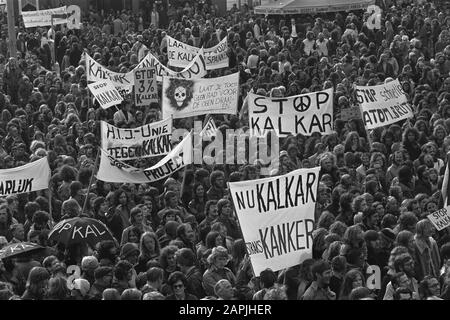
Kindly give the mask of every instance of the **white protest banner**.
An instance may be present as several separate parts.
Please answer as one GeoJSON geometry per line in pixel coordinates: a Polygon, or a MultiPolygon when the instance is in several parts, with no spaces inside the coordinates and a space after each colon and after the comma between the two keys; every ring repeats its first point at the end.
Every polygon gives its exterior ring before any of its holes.
{"type": "Polygon", "coordinates": [[[168,153],[172,148],[171,144],[172,128],[172,119],[169,118],[164,120],[145,125],[137,128],[128,129],[122,128],[118,128],[104,121],[101,121],[101,146],[103,150],[107,151],[109,155],[120,161],[142,158],[164,155],[168,153]]]}
{"type": "Polygon", "coordinates": [[[384,84],[373,86],[356,86],[356,95],[361,108],[362,118],[367,129],[371,129],[392,124],[411,117],[414,115],[414,110],[409,103],[401,85],[397,79],[384,84]]]}
{"type": "Polygon", "coordinates": [[[430,214],[426,217],[431,221],[438,231],[439,231],[450,226],[450,207],[446,207],[439,210],[430,214]]]}
{"type": "Polygon", "coordinates": [[[248,93],[249,125],[252,136],[263,136],[269,131],[274,130],[279,137],[285,137],[291,133],[294,135],[301,134],[310,137],[313,133],[318,132],[324,135],[333,133],[334,120],[333,113],[333,89],[331,88],[326,90],[300,95],[288,97],[279,97],[273,98],[257,95],[252,93],[248,93]]]}
{"type": "Polygon", "coordinates": [[[254,272],[258,276],[265,268],[270,268],[275,271],[297,265],[306,259],[312,258],[312,254],[315,206],[316,202],[320,167],[295,170],[285,175],[255,180],[229,183],[230,192],[232,197],[254,272]]]}
{"type": "Polygon", "coordinates": [[[192,133],[190,133],[168,154],[156,164],[149,168],[144,170],[133,167],[113,158],[106,151],[101,150],[100,166],[97,175],[97,179],[107,182],[116,183],[145,183],[154,182],[169,176],[186,165],[192,163],[193,159],[192,137],[192,133]]]}
{"type": "MultiPolygon", "coordinates": [[[[183,68],[189,65],[189,63],[193,60],[200,49],[181,42],[167,35],[168,42],[167,52],[170,66],[179,67],[183,68]]],[[[213,47],[209,48],[203,48],[206,62],[206,69],[211,70],[229,67],[229,59],[227,53],[228,46],[227,37],[225,37],[220,43],[213,47]]]]}
{"type": "Polygon", "coordinates": [[[216,135],[216,132],[217,128],[213,119],[214,118],[209,118],[209,119],[203,128],[199,135],[201,136],[199,137],[212,137],[216,135]]]}
{"type": "Polygon", "coordinates": [[[180,118],[206,114],[236,114],[239,89],[239,72],[222,77],[203,79],[195,79],[189,80],[170,77],[164,77],[162,95],[162,104],[163,118],[173,116],[173,118],[180,118]]]}
{"type": "Polygon", "coordinates": [[[102,80],[88,85],[88,87],[92,93],[94,97],[99,103],[102,108],[106,109],[112,106],[120,104],[123,100],[123,98],[116,88],[114,86],[111,81],[107,80],[102,80]]]}
{"type": "Polygon", "coordinates": [[[139,68],[133,70],[134,74],[134,100],[136,106],[141,106],[148,105],[153,102],[158,102],[158,96],[156,74],[156,67],[150,67],[148,68],[139,68]]]}
{"type": "Polygon", "coordinates": [[[53,25],[67,24],[67,17],[63,16],[68,14],[66,6],[62,7],[44,10],[30,11],[22,11],[22,15],[25,27],[26,28],[45,26],[52,26],[52,15],[61,16],[53,18],[53,25]]]}
{"type": "Polygon", "coordinates": [[[49,188],[49,181],[51,173],[47,158],[45,157],[35,161],[19,167],[0,170],[0,196],[4,196],[29,192],[45,189],[49,188]]]}
{"type": "Polygon", "coordinates": [[[144,59],[132,70],[126,73],[118,73],[110,70],[100,64],[87,54],[85,55],[86,59],[86,74],[88,82],[94,82],[106,79],[110,79],[118,91],[124,96],[131,93],[134,85],[134,70],[147,67],[156,67],[157,82],[162,82],[163,76],[170,76],[188,79],[200,78],[206,75],[206,66],[204,57],[201,51],[197,56],[183,71],[177,72],[169,69],[162,64],[149,52],[144,59]]]}

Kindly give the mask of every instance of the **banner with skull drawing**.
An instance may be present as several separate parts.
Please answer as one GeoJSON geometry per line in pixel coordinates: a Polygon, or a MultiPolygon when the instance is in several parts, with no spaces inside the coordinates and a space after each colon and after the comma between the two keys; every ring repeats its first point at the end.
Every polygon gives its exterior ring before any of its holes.
{"type": "Polygon", "coordinates": [[[236,114],[239,90],[239,72],[222,77],[205,79],[186,79],[170,77],[164,77],[163,82],[162,101],[163,119],[172,116],[174,118],[181,118],[209,114],[236,114]]]}

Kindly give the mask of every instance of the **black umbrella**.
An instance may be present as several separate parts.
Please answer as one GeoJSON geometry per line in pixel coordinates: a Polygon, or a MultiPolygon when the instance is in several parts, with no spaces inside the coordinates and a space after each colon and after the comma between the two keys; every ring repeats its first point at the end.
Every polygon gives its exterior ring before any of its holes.
{"type": "Polygon", "coordinates": [[[36,251],[41,249],[45,249],[45,248],[35,243],[29,242],[22,242],[20,243],[16,243],[10,244],[0,249],[0,259],[8,258],[11,257],[19,255],[25,253],[36,251]]]}
{"type": "Polygon", "coordinates": [[[93,247],[100,241],[109,240],[114,240],[114,238],[108,227],[98,220],[85,217],[74,217],[76,218],[67,219],[59,222],[52,230],[49,235],[48,241],[56,241],[65,244],[66,246],[78,243],[87,243],[93,247]]]}

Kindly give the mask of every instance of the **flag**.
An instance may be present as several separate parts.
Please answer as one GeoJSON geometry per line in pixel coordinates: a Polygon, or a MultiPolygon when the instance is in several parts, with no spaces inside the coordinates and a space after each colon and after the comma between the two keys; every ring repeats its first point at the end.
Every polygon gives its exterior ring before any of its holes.
{"type": "Polygon", "coordinates": [[[444,177],[442,185],[441,192],[443,200],[443,206],[444,208],[448,206],[449,205],[448,201],[450,198],[450,190],[448,184],[449,184],[449,180],[450,168],[449,169],[450,163],[450,151],[446,156],[446,167],[444,175],[444,177]]]}
{"type": "Polygon", "coordinates": [[[213,119],[214,118],[209,118],[203,129],[200,133],[200,136],[211,137],[216,135],[216,132],[217,128],[213,119]]]}

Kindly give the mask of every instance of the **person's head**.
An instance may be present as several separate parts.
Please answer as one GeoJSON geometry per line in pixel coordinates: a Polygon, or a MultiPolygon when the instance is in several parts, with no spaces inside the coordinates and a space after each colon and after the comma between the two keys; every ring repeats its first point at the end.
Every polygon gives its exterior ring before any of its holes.
{"type": "Polygon", "coordinates": [[[138,258],[140,253],[140,251],[137,244],[128,242],[124,244],[121,250],[120,254],[120,258],[127,261],[131,264],[134,265],[138,262],[138,258]]]}
{"type": "Polygon", "coordinates": [[[121,300],[121,296],[118,290],[114,288],[108,288],[104,290],[102,294],[102,300],[121,300]]]}
{"type": "Polygon", "coordinates": [[[231,202],[227,199],[221,199],[217,202],[218,214],[221,216],[227,217],[231,217],[233,211],[231,202]]]}
{"type": "Polygon", "coordinates": [[[401,214],[399,218],[399,230],[407,230],[411,232],[416,233],[416,228],[418,221],[418,219],[414,213],[410,212],[406,212],[402,214],[401,214]]]}
{"type": "Polygon", "coordinates": [[[185,292],[185,289],[187,282],[185,275],[181,272],[180,271],[176,271],[172,273],[171,273],[167,281],[168,285],[172,288],[173,293],[177,296],[183,296],[185,292]]]}
{"type": "Polygon", "coordinates": [[[228,263],[230,259],[230,257],[227,249],[221,246],[218,246],[213,248],[211,253],[208,257],[207,260],[210,265],[220,270],[224,268],[228,263]]]}
{"type": "Polygon", "coordinates": [[[121,260],[115,265],[113,273],[115,279],[122,282],[124,281],[128,282],[132,277],[132,273],[133,265],[129,262],[125,260],[121,260]]]}
{"type": "Polygon", "coordinates": [[[153,232],[144,232],[141,237],[140,240],[140,247],[141,255],[150,257],[154,255],[155,255],[159,256],[160,252],[160,244],[158,239],[155,233],[153,232]]]}
{"type": "Polygon", "coordinates": [[[12,234],[14,238],[20,241],[24,241],[25,240],[24,227],[22,224],[19,223],[11,225],[10,229],[12,234]]]}
{"type": "Polygon", "coordinates": [[[432,236],[435,230],[435,228],[429,219],[423,219],[418,222],[417,221],[416,229],[416,233],[417,237],[424,239],[427,239],[432,236]]]}
{"type": "Polygon", "coordinates": [[[0,225],[5,225],[10,226],[12,222],[12,214],[10,210],[10,209],[6,203],[4,203],[0,205],[0,225]]]}
{"type": "Polygon", "coordinates": [[[312,271],[314,281],[317,281],[320,287],[325,287],[329,286],[330,281],[332,273],[331,270],[329,263],[323,260],[317,260],[312,266],[311,273],[312,271]]]}
{"type": "Polygon", "coordinates": [[[196,236],[191,224],[187,223],[183,223],[177,227],[177,231],[176,232],[178,237],[184,241],[188,241],[189,242],[194,243],[196,236]]]}
{"type": "Polygon", "coordinates": [[[64,277],[58,276],[50,278],[50,279],[48,283],[48,289],[47,296],[53,299],[62,300],[67,299],[70,293],[70,292],[67,285],[67,281],[64,277]]]}
{"type": "Polygon", "coordinates": [[[161,250],[161,252],[159,260],[160,264],[163,269],[171,268],[175,268],[176,266],[176,257],[175,255],[178,249],[179,248],[173,245],[168,245],[161,250]]]}
{"type": "Polygon", "coordinates": [[[356,288],[363,286],[364,286],[364,278],[361,272],[357,269],[351,269],[346,273],[344,277],[342,286],[341,293],[342,296],[346,296],[350,295],[351,291],[356,288]]]}
{"type": "Polygon", "coordinates": [[[401,287],[407,288],[409,287],[411,283],[410,280],[406,274],[407,273],[401,272],[397,272],[392,276],[391,283],[394,290],[401,287]]]}
{"type": "Polygon", "coordinates": [[[410,254],[408,253],[403,253],[395,257],[393,262],[394,270],[397,272],[403,272],[409,277],[410,277],[414,276],[415,272],[414,267],[414,261],[410,254]]]}
{"type": "Polygon", "coordinates": [[[40,267],[33,267],[30,271],[28,277],[26,285],[26,289],[34,296],[38,299],[42,299],[46,294],[48,290],[48,284],[50,277],[50,275],[46,268],[40,267]]]}
{"type": "Polygon", "coordinates": [[[87,296],[89,292],[90,288],[90,284],[89,281],[83,278],[78,278],[73,281],[73,287],[70,292],[72,298],[76,300],[84,300],[87,296]]]}
{"type": "Polygon", "coordinates": [[[419,283],[419,294],[422,300],[423,299],[427,299],[427,298],[435,296],[435,297],[439,297],[441,290],[439,282],[436,278],[428,275],[429,276],[425,276],[423,280],[419,283]]]}
{"type": "Polygon", "coordinates": [[[196,262],[196,257],[194,253],[191,249],[187,248],[182,248],[176,252],[176,260],[178,265],[182,271],[191,268],[196,262]]]}
{"type": "Polygon", "coordinates": [[[217,201],[213,200],[208,200],[205,205],[205,214],[212,219],[216,219],[218,216],[218,214],[217,201]]]}
{"type": "Polygon", "coordinates": [[[212,187],[222,189],[225,187],[225,181],[224,174],[222,171],[218,170],[214,171],[213,171],[210,176],[210,183],[212,187]]]}
{"type": "Polygon", "coordinates": [[[93,275],[95,271],[99,266],[99,263],[96,257],[94,256],[84,256],[82,259],[81,263],[81,267],[82,271],[93,275]]]}
{"type": "Polygon", "coordinates": [[[108,287],[112,285],[113,275],[113,268],[105,266],[100,266],[94,271],[94,275],[95,281],[101,285],[108,287]]]}
{"type": "Polygon", "coordinates": [[[260,272],[260,282],[262,287],[265,288],[272,288],[275,283],[277,279],[275,272],[268,268],[260,272]]]}
{"type": "Polygon", "coordinates": [[[142,296],[142,295],[141,291],[135,288],[128,288],[123,291],[121,296],[121,300],[141,300],[142,296]]]}
{"type": "Polygon", "coordinates": [[[414,235],[413,233],[407,230],[401,230],[397,235],[395,243],[396,246],[402,246],[408,248],[409,252],[414,252],[415,248],[415,244],[414,235]]]}
{"type": "Polygon", "coordinates": [[[230,300],[233,298],[234,294],[234,290],[229,280],[225,279],[221,279],[215,284],[214,288],[214,292],[217,297],[223,300],[230,300]]]}
{"type": "Polygon", "coordinates": [[[359,286],[361,287],[359,287],[352,289],[349,295],[349,300],[365,300],[369,299],[370,300],[374,300],[373,297],[370,296],[371,292],[367,287],[359,286]]]}

